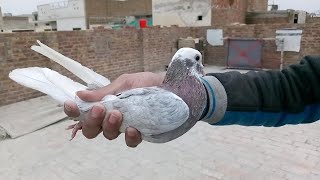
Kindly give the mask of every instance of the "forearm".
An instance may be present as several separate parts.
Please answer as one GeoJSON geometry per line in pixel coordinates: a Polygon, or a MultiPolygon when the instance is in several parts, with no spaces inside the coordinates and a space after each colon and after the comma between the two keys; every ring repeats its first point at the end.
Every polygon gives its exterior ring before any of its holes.
{"type": "MultiPolygon", "coordinates": [[[[227,95],[227,106],[226,111],[223,116],[219,121],[213,121],[209,119],[204,120],[211,124],[218,125],[231,125],[235,124],[249,126],[280,126],[288,124],[296,124],[316,122],[320,117],[320,73],[320,57],[307,57],[302,60],[300,64],[293,65],[282,71],[268,71],[256,72],[252,71],[245,74],[240,74],[239,72],[219,73],[208,74],[208,76],[213,76],[221,82],[227,95]]],[[[210,85],[215,88],[213,84],[210,85]]],[[[217,93],[215,89],[214,93],[217,93]]]]}

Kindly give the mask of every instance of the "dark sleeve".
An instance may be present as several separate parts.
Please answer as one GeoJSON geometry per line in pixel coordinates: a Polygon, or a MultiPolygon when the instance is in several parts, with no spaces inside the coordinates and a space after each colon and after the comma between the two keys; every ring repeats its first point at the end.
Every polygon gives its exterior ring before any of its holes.
{"type": "Polygon", "coordinates": [[[224,87],[227,95],[227,110],[222,120],[213,125],[229,125],[236,124],[250,126],[280,126],[290,124],[312,123],[320,119],[320,56],[305,56],[299,64],[292,65],[281,71],[250,71],[244,74],[238,72],[216,73],[212,73],[207,75],[215,76],[221,83],[224,87]]]}

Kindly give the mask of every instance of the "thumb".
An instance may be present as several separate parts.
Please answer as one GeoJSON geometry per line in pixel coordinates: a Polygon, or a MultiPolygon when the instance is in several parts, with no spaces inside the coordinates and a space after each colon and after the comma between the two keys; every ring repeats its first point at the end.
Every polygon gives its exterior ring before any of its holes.
{"type": "Polygon", "coordinates": [[[118,83],[112,83],[108,85],[99,89],[95,90],[78,91],[77,94],[78,97],[82,100],[88,102],[96,102],[101,100],[107,95],[114,95],[120,92],[121,90],[122,89],[120,84],[118,83]]]}

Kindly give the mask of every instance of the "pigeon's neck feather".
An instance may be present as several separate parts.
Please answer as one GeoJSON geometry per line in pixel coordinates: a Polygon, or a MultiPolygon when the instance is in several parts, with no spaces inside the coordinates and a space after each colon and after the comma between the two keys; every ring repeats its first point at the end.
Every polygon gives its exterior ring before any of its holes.
{"type": "MultiPolygon", "coordinates": [[[[172,140],[179,137],[185,133],[195,125],[201,117],[206,105],[207,99],[206,91],[199,77],[196,77],[188,68],[180,63],[171,63],[161,88],[165,89],[177,95],[184,100],[184,102],[188,105],[189,109],[189,117],[187,121],[182,125],[176,129],[162,134],[152,136],[153,140],[158,140],[160,141],[164,139],[168,140],[172,140]]],[[[197,72],[202,72],[201,69],[197,69],[197,72]]]]}
{"type": "Polygon", "coordinates": [[[197,72],[203,73],[203,69],[202,71],[201,68],[196,65],[194,66],[188,67],[187,64],[182,61],[177,60],[173,62],[172,62],[169,67],[168,69],[163,83],[166,84],[170,84],[175,83],[184,79],[189,76],[193,76],[199,79],[200,81],[200,76],[203,76],[197,72]]]}
{"type": "Polygon", "coordinates": [[[166,76],[162,85],[162,89],[163,88],[174,93],[183,99],[188,105],[191,111],[190,111],[192,118],[200,118],[202,113],[201,109],[204,108],[204,104],[206,103],[206,92],[200,78],[202,75],[198,73],[197,69],[194,67],[188,67],[184,64],[180,62],[173,62],[168,69],[166,76]],[[198,111],[193,112],[194,108],[198,111]],[[198,112],[200,108],[200,112],[198,112]]]}

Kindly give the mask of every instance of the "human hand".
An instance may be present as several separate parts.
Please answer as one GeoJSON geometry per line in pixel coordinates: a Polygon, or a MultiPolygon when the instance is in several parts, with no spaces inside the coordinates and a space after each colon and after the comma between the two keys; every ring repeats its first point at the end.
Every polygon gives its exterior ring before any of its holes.
{"type": "MultiPolygon", "coordinates": [[[[89,139],[92,139],[96,137],[102,132],[105,137],[110,140],[116,139],[120,134],[119,130],[122,123],[122,114],[118,111],[114,110],[106,117],[106,110],[103,105],[96,105],[87,113],[84,121],[80,122],[76,125],[70,127],[69,129],[74,128],[73,137],[75,136],[77,130],[81,129],[84,136],[89,139]]],[[[164,74],[157,74],[149,72],[140,72],[142,73],[129,74],[125,74],[120,76],[109,85],[104,87],[97,90],[87,91],[81,91],[76,94],[84,101],[91,102],[96,102],[101,100],[107,95],[114,95],[127,90],[135,88],[157,86],[161,84],[164,78],[164,74]]],[[[126,144],[130,147],[135,147],[141,143],[142,141],[140,132],[133,128],[127,128],[125,134],[125,138],[126,144]]],[[[71,101],[65,102],[64,109],[65,113],[70,117],[79,117],[80,113],[78,108],[76,104],[71,101]]]]}

